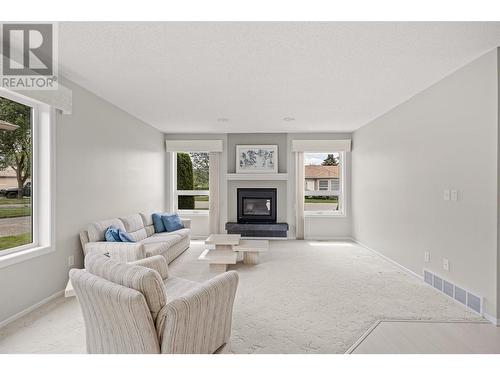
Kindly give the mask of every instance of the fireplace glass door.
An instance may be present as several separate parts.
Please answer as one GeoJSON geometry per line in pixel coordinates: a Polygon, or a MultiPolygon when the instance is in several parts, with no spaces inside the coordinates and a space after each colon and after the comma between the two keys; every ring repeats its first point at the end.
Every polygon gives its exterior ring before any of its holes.
{"type": "Polygon", "coordinates": [[[243,198],[243,214],[246,216],[271,216],[271,199],[259,198],[243,198]]]}

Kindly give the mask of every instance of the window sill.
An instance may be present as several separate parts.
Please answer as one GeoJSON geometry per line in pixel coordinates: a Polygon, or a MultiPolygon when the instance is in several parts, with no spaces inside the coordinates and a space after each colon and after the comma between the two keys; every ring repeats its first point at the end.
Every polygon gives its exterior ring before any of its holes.
{"type": "Polygon", "coordinates": [[[338,218],[345,218],[348,216],[344,213],[337,213],[321,212],[317,211],[319,212],[304,212],[304,217],[313,217],[317,218],[319,217],[338,218]]]}
{"type": "Polygon", "coordinates": [[[50,246],[40,246],[38,247],[33,247],[28,249],[22,250],[5,255],[4,256],[0,255],[0,269],[19,263],[23,262],[30,259],[47,254],[55,250],[50,246]]]}
{"type": "Polygon", "coordinates": [[[181,218],[184,216],[209,216],[209,212],[208,210],[204,211],[195,211],[183,210],[179,210],[178,213],[181,218]]]}

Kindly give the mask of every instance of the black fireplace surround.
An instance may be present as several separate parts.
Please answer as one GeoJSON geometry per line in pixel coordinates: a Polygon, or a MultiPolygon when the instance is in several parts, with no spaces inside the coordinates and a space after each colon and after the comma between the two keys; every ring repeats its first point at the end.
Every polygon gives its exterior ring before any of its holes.
{"type": "Polygon", "coordinates": [[[237,222],[230,222],[226,223],[225,228],[228,234],[239,234],[245,238],[287,238],[288,223],[277,223],[277,188],[237,188],[237,222]]]}
{"type": "Polygon", "coordinates": [[[260,223],[267,224],[276,223],[277,217],[277,188],[237,188],[237,203],[238,223],[260,223]]]}

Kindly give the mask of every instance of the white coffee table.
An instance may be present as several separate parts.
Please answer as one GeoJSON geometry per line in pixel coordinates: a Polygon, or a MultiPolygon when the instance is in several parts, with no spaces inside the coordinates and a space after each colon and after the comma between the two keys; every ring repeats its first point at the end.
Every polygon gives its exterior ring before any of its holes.
{"type": "Polygon", "coordinates": [[[259,260],[259,253],[268,250],[269,245],[267,240],[241,240],[241,236],[238,234],[212,234],[205,240],[205,244],[214,246],[214,248],[208,248],[199,256],[199,260],[208,262],[211,271],[220,273],[227,271],[227,265],[237,263],[239,254],[243,254],[243,262],[246,264],[257,264],[259,260]]]}
{"type": "Polygon", "coordinates": [[[241,235],[212,234],[205,240],[205,244],[210,245],[214,245],[214,248],[208,248],[200,255],[198,259],[209,263],[210,271],[219,273],[226,272],[228,264],[236,264],[237,260],[237,253],[233,251],[233,246],[239,243],[241,235]]]}
{"type": "Polygon", "coordinates": [[[267,251],[269,247],[269,241],[265,240],[240,240],[239,244],[234,246],[232,250],[243,253],[243,260],[244,264],[259,264],[259,253],[267,251]]]}

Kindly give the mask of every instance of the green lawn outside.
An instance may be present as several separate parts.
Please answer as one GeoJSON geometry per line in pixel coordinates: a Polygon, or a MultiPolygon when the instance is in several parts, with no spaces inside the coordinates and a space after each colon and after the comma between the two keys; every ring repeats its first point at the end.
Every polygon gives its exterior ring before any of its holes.
{"type": "Polygon", "coordinates": [[[12,218],[17,217],[30,216],[31,214],[31,208],[30,206],[24,207],[26,206],[12,207],[1,207],[0,205],[0,219],[5,218],[12,218]]]}
{"type": "Polygon", "coordinates": [[[209,197],[207,196],[195,196],[195,201],[209,201],[209,197]]]}
{"type": "Polygon", "coordinates": [[[338,198],[327,199],[315,198],[305,198],[305,203],[328,203],[338,203],[338,198]]]}
{"type": "Polygon", "coordinates": [[[24,234],[8,236],[0,237],[0,250],[3,250],[26,244],[31,243],[31,237],[30,233],[24,233],[24,234]]]}
{"type": "Polygon", "coordinates": [[[26,197],[21,199],[10,199],[6,198],[2,197],[4,198],[0,198],[0,206],[3,205],[8,205],[25,204],[27,205],[31,203],[31,198],[26,197]]]}

